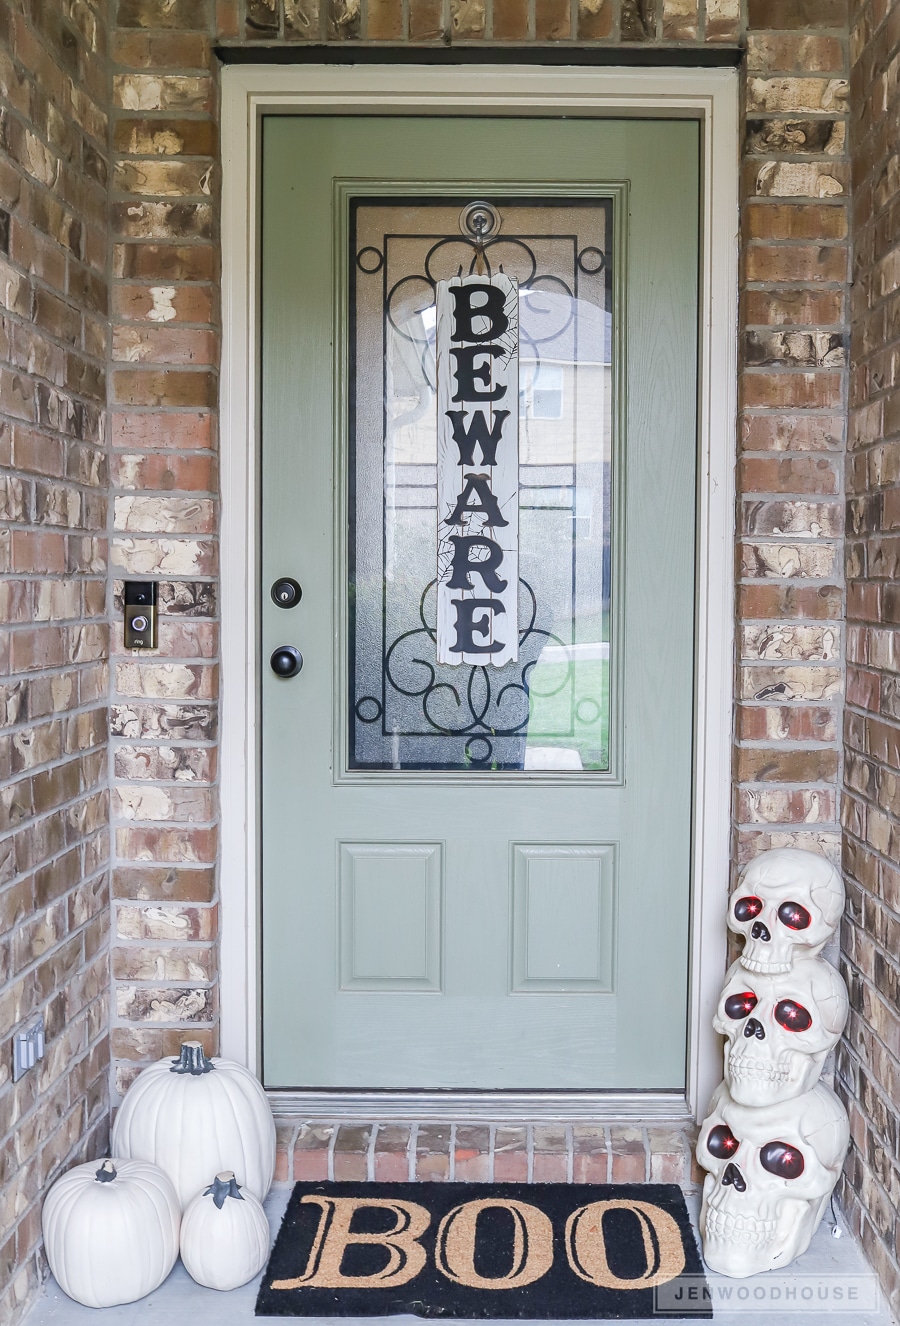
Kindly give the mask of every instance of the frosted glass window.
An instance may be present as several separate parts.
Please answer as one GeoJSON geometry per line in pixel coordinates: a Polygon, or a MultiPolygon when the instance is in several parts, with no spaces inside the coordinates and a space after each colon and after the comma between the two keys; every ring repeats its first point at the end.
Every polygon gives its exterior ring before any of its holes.
{"type": "Polygon", "coordinates": [[[611,490],[615,459],[612,429],[612,206],[607,199],[489,199],[502,213],[502,231],[485,249],[488,267],[518,277],[520,293],[520,375],[519,660],[504,667],[438,665],[435,652],[436,502],[435,282],[473,269],[474,248],[458,231],[459,211],[471,198],[352,200],[350,233],[349,400],[349,769],[403,769],[488,774],[493,771],[603,771],[609,769],[610,683],[611,490]]]}

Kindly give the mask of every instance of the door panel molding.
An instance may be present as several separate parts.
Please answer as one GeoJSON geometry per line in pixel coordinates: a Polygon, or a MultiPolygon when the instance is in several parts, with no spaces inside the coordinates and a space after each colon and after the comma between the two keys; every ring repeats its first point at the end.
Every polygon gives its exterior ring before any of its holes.
{"type": "MultiPolygon", "coordinates": [[[[721,1072],[720,1048],[710,1023],[725,962],[724,902],[729,878],[730,778],[733,712],[733,564],[737,362],[738,76],[734,70],[671,69],[654,71],[496,66],[445,68],[379,66],[291,68],[243,65],[223,71],[223,172],[222,573],[223,692],[222,696],[221,1035],[223,1053],[255,1069],[259,1064],[258,759],[258,378],[259,125],[262,114],[327,113],[628,116],[696,119],[702,124],[701,256],[696,695],[687,1109],[699,1117],[721,1072]]],[[[520,1107],[529,1118],[642,1115],[677,1113],[680,1095],[649,1093],[408,1093],[332,1093],[287,1093],[309,1111],[314,1098],[344,1118],[355,1108],[383,1118],[394,1101],[410,1117],[433,1107],[458,1119],[509,1118],[520,1107]]]]}
{"type": "MultiPolygon", "coordinates": [[[[336,264],[334,337],[336,369],[333,396],[335,427],[334,563],[336,620],[340,634],[338,696],[350,692],[348,656],[349,627],[346,588],[348,576],[346,539],[343,532],[347,509],[349,374],[346,343],[339,330],[348,323],[350,273],[343,264],[336,264]]],[[[628,259],[629,182],[605,179],[602,184],[550,181],[504,182],[499,187],[505,197],[567,199],[573,196],[611,200],[613,210],[613,307],[615,311],[613,444],[617,451],[625,434],[625,275],[628,259]]],[[[609,768],[603,771],[566,772],[566,784],[587,783],[609,787],[624,787],[624,642],[625,464],[614,465],[610,516],[613,533],[612,561],[609,741],[609,768]]],[[[434,770],[356,771],[347,767],[350,716],[345,705],[336,704],[334,718],[334,750],[339,753],[333,772],[334,784],[384,784],[391,787],[424,785],[457,787],[466,784],[559,786],[558,777],[540,770],[519,769],[509,775],[499,771],[443,774],[434,770]]],[[[451,190],[476,195],[487,191],[485,180],[426,183],[413,180],[372,181],[338,178],[333,187],[335,213],[339,220],[339,252],[348,252],[348,205],[350,198],[439,197],[451,190]]]]}

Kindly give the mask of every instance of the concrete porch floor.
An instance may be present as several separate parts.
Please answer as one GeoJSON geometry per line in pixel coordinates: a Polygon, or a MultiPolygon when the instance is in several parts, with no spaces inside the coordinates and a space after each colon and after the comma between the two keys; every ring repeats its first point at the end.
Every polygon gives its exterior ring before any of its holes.
{"type": "MultiPolygon", "coordinates": [[[[823,1317],[828,1326],[889,1326],[894,1320],[857,1241],[846,1231],[836,1240],[824,1221],[807,1253],[783,1275],[801,1292],[811,1292],[790,1312],[773,1299],[772,1289],[783,1284],[781,1276],[761,1276],[739,1282],[709,1273],[715,1320],[738,1326],[802,1326],[823,1317]],[[849,1312],[836,1310],[833,1291],[825,1302],[819,1296],[819,1286],[857,1288],[859,1305],[849,1312]]],[[[248,1326],[253,1320],[258,1280],[227,1294],[199,1287],[188,1275],[179,1261],[166,1282],[153,1294],[138,1302],[104,1310],[86,1309],[67,1298],[51,1278],[22,1326],[196,1326],[199,1321],[221,1326],[248,1326]]],[[[274,1188],[265,1204],[274,1238],[291,1190],[286,1185],[274,1188]]],[[[340,1318],[346,1326],[373,1326],[380,1318],[340,1318]]],[[[696,1193],[685,1196],[695,1227],[700,1198],[696,1193]]],[[[646,1326],[647,1318],[641,1322],[620,1320],[620,1326],[646,1326]]],[[[415,1326],[419,1317],[392,1318],[415,1326]]]]}

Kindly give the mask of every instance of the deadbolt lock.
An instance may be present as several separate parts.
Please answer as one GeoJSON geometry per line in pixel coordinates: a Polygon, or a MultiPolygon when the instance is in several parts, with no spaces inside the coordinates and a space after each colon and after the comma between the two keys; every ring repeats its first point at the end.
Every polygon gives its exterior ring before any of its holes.
{"type": "Polygon", "coordinates": [[[271,596],[274,603],[278,606],[285,609],[292,608],[298,604],[302,596],[302,589],[298,582],[290,577],[282,577],[275,581],[271,588],[271,596]]]}

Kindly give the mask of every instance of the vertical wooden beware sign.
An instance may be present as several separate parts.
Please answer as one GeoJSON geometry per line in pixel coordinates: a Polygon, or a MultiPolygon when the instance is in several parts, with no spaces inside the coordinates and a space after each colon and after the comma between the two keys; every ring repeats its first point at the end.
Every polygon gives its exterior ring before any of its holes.
{"type": "Polygon", "coordinates": [[[501,273],[492,276],[469,276],[438,283],[436,298],[436,337],[438,474],[437,589],[437,662],[501,666],[518,659],[518,282],[501,273]]]}

